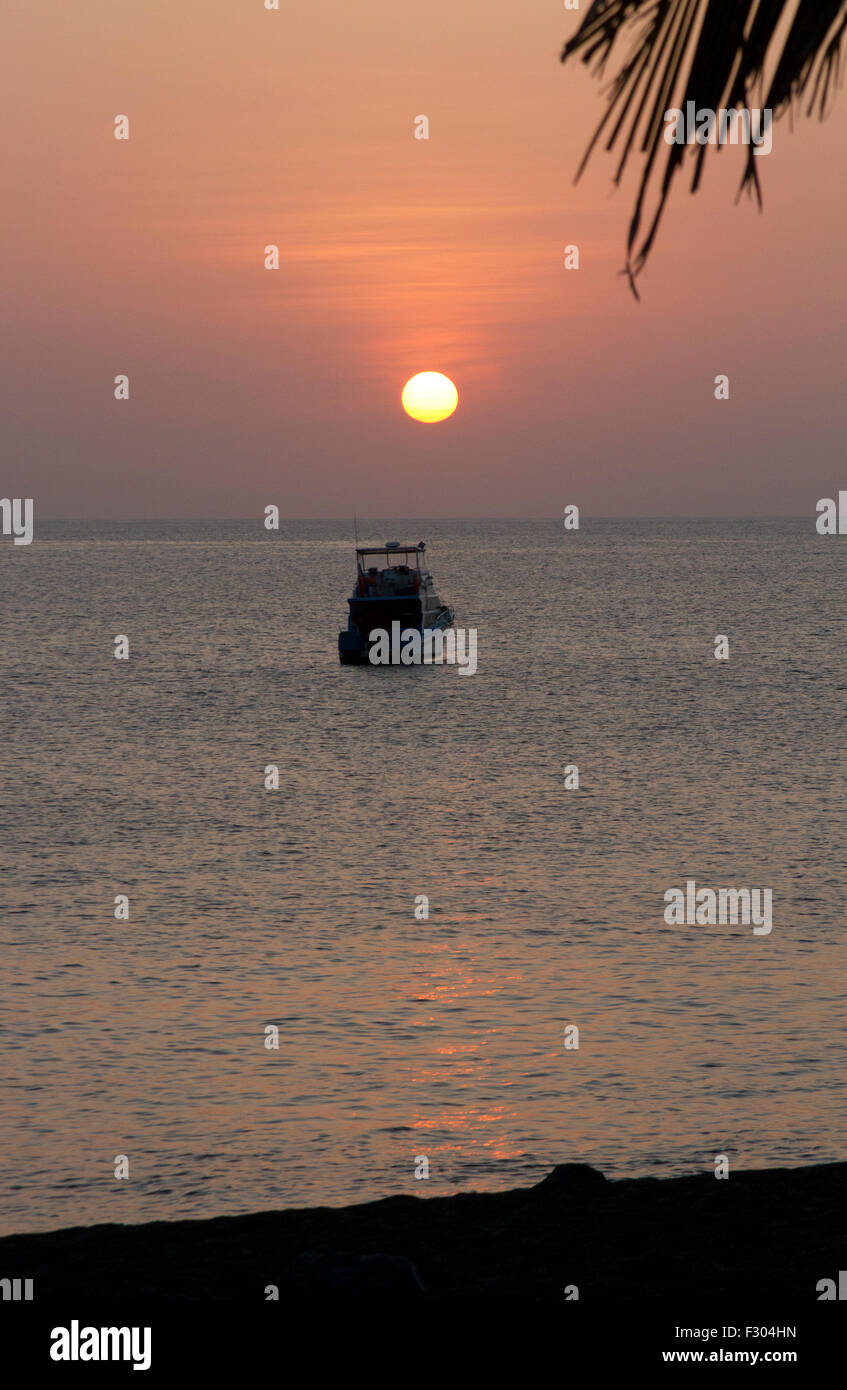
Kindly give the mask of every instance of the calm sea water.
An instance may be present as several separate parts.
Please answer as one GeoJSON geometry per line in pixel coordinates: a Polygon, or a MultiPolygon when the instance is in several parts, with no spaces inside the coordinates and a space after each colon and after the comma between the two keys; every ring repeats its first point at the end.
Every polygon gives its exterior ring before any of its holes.
{"type": "Polygon", "coordinates": [[[335,648],[355,570],[349,526],[294,522],[269,536],[256,523],[42,524],[31,548],[2,543],[2,895],[4,1130],[0,1192],[3,1231],[180,1217],[529,1184],[560,1161],[590,1161],[611,1176],[696,1172],[725,1152],[736,1166],[778,1166],[847,1158],[847,1047],[844,1028],[845,758],[845,542],[816,536],[812,520],[801,522],[599,522],[567,535],[554,522],[359,523],[363,541],[426,539],[439,593],[479,635],[479,670],[340,668],[335,648]],[[741,927],[666,927],[662,894],[690,877],[702,885],[773,888],[775,929],[764,939],[741,927]],[[563,790],[564,764],[579,765],[580,791],[563,790]],[[130,662],[112,658],[115,634],[129,635],[130,662]],[[714,660],[715,634],[730,636],[730,662],[714,660]],[[279,764],[280,791],[264,791],[263,769],[279,764]],[[579,1025],[579,1051],[563,1049],[564,1025],[579,1025]],[[130,895],[130,921],[114,920],[117,893],[130,895]],[[130,1157],[130,1181],[114,1180],[115,1155],[130,1157]],[[430,897],[430,921],[415,921],[415,895],[430,897]],[[429,1155],[430,1181],[414,1181],[417,1154],[429,1155]],[[269,1023],[279,1025],[279,1051],[263,1047],[269,1023]]]}

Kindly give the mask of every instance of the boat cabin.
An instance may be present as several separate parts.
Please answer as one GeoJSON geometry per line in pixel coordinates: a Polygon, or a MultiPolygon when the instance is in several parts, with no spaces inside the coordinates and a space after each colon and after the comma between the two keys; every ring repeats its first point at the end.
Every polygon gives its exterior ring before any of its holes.
{"type": "Polygon", "coordinates": [[[392,597],[419,593],[425,575],[421,563],[426,547],[424,541],[412,546],[401,545],[398,541],[389,541],[382,547],[357,547],[357,595],[362,598],[392,597]]]}

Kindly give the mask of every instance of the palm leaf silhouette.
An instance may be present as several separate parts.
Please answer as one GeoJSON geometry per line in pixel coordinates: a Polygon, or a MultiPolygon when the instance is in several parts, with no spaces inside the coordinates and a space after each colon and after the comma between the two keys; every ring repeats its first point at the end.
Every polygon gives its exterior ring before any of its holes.
{"type": "MultiPolygon", "coordinates": [[[[841,45],[847,25],[847,0],[594,0],[579,29],[561,53],[562,63],[577,55],[596,75],[603,77],[617,39],[630,40],[630,49],[610,85],[607,108],[577,172],[578,180],[599,140],[605,135],[605,149],[619,153],[614,182],[619,184],[633,150],[643,158],[643,170],[627,239],[625,272],[637,299],[636,278],[643,269],[655,241],[672,184],[691,146],[664,143],[666,110],[685,109],[688,101],[711,111],[755,105],[772,110],[775,120],[800,102],[806,114],[825,115],[840,74],[841,45]]],[[[753,147],[749,145],[739,191],[754,192],[761,206],[761,189],[753,147]]],[[[691,191],[698,189],[709,145],[695,145],[691,191]]]]}

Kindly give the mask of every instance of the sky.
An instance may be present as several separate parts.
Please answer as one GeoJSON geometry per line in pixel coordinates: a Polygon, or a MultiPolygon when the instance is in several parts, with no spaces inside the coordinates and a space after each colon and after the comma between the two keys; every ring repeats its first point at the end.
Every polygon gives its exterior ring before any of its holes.
{"type": "Polygon", "coordinates": [[[813,516],[817,499],[843,489],[844,225],[847,94],[841,92],[829,120],[780,120],[762,170],[765,210],[736,197],[740,152],[722,150],[695,198],[679,183],[635,303],[620,275],[638,169],[613,188],[614,157],[598,152],[578,185],[573,176],[604,107],[602,88],[578,63],[562,67],[558,54],[581,20],[558,0],[284,0],[275,12],[260,0],[7,0],[2,187],[4,496],[31,496],[41,518],[251,517],[273,502],[284,517],[558,517],[569,503],[594,516],[813,516]],[[456,414],[434,426],[411,421],[399,405],[405,379],[428,370],[448,373],[461,396],[456,414]],[[580,246],[580,270],[564,270],[564,246],[580,246]],[[730,376],[730,400],[714,400],[715,375],[730,376]],[[129,116],[130,140],[114,140],[114,117],[129,116]],[[264,269],[266,245],[279,245],[280,269],[264,269]],[[115,376],[129,376],[129,400],[114,400],[115,376]],[[414,139],[416,115],[429,117],[429,140],[414,139]]]}

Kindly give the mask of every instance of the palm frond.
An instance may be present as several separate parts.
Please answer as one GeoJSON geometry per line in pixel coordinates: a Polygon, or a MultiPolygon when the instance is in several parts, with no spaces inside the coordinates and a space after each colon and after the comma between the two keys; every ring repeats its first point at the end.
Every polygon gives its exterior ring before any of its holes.
{"type": "MultiPolygon", "coordinates": [[[[563,48],[562,63],[577,55],[601,79],[619,40],[629,40],[630,48],[609,86],[606,109],[577,171],[578,180],[602,136],[607,151],[620,151],[614,179],[618,185],[634,152],[644,160],[627,239],[625,273],[637,298],[636,279],[643,269],[655,241],[671,189],[690,146],[665,143],[665,112],[695,102],[695,110],[750,108],[753,91],[763,92],[766,71],[772,72],[766,94],[758,104],[777,119],[809,93],[805,114],[825,115],[841,76],[840,59],[847,23],[847,0],[594,0],[576,34],[563,48]],[[658,168],[663,147],[668,151],[662,169],[658,168]]],[[[759,173],[753,147],[748,145],[739,191],[753,191],[761,204],[759,173]]],[[[710,144],[694,146],[691,192],[698,190],[710,144]]]]}

